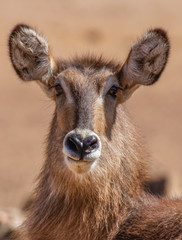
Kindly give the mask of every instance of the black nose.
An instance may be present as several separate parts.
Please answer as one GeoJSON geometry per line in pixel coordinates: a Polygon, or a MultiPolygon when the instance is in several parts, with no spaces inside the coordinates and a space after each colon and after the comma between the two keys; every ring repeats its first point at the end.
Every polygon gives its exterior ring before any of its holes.
{"type": "Polygon", "coordinates": [[[97,137],[93,135],[94,136],[90,136],[84,139],[83,143],[84,153],[87,154],[88,154],[94,151],[98,148],[98,141],[97,137]]]}
{"type": "Polygon", "coordinates": [[[69,136],[66,142],[67,147],[69,147],[69,149],[75,153],[78,153],[76,154],[81,155],[83,147],[83,141],[80,135],[75,134],[71,134],[73,135],[69,136]]]}
{"type": "Polygon", "coordinates": [[[85,156],[95,151],[99,148],[98,138],[95,136],[94,135],[86,137],[84,140],[81,136],[82,135],[73,134],[69,136],[66,141],[66,146],[68,149],[70,153],[71,151],[75,158],[75,154],[76,155],[78,159],[84,159],[85,156]]]}

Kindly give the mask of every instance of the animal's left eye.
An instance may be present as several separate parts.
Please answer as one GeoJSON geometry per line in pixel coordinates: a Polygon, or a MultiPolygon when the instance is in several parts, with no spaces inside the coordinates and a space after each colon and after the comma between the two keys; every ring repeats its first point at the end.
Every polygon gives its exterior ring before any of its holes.
{"type": "Polygon", "coordinates": [[[112,86],[107,93],[107,95],[109,95],[113,97],[114,98],[116,98],[119,87],[115,86],[112,86]]]}
{"type": "Polygon", "coordinates": [[[63,89],[60,84],[56,84],[54,87],[54,88],[56,92],[56,96],[59,96],[64,93],[63,89]]]}

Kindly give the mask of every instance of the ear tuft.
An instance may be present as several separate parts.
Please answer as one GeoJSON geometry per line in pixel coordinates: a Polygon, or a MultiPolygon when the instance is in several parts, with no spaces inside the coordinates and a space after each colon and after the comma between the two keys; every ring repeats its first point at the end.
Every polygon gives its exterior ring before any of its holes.
{"type": "Polygon", "coordinates": [[[161,38],[163,38],[164,42],[167,42],[165,43],[169,44],[168,35],[167,37],[167,32],[164,30],[160,28],[157,28],[149,30],[147,34],[151,34],[161,38]]]}
{"type": "Polygon", "coordinates": [[[13,30],[10,35],[9,40],[9,52],[11,60],[15,70],[21,79],[26,80],[39,80],[46,84],[47,84],[52,75],[56,68],[56,66],[50,54],[49,46],[47,41],[44,37],[39,34],[32,28],[24,24],[18,24],[13,30]]]}

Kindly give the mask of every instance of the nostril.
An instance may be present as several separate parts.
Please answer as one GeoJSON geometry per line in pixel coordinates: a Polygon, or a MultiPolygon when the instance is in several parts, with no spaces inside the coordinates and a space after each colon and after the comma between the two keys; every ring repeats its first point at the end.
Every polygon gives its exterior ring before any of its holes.
{"type": "Polygon", "coordinates": [[[99,146],[97,137],[93,135],[91,136],[90,136],[85,139],[84,139],[83,143],[84,153],[85,153],[87,154],[92,152],[98,149],[99,146]]]}
{"type": "Polygon", "coordinates": [[[82,151],[83,145],[83,141],[80,135],[74,134],[72,134],[72,135],[68,137],[67,141],[67,145],[70,149],[71,150],[76,153],[79,153],[79,155],[82,151]]]}
{"type": "Polygon", "coordinates": [[[101,151],[101,143],[99,138],[95,133],[91,133],[89,136],[85,137],[86,134],[88,134],[88,131],[83,131],[79,134],[72,131],[66,135],[63,144],[63,152],[68,158],[68,160],[71,159],[75,161],[86,161],[90,162],[94,161],[100,157],[101,151]]]}

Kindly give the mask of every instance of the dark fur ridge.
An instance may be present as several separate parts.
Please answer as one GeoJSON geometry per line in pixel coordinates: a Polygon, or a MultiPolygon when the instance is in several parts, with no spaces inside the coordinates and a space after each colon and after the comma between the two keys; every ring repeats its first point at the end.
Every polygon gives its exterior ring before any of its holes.
{"type": "Polygon", "coordinates": [[[86,55],[84,56],[78,57],[78,56],[72,59],[63,61],[64,60],[59,60],[58,62],[59,68],[59,72],[60,72],[70,67],[73,67],[80,70],[80,71],[84,71],[87,68],[94,69],[95,71],[100,70],[104,68],[106,68],[110,70],[114,73],[118,72],[121,68],[122,66],[123,65],[112,60],[108,60],[104,58],[101,56],[97,57],[92,55],[86,55]]]}

